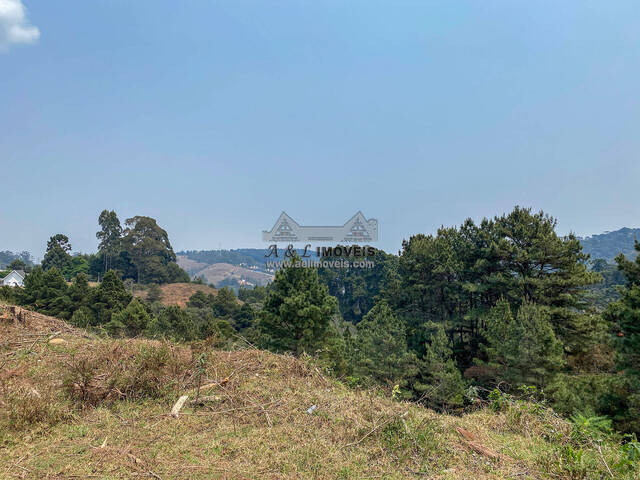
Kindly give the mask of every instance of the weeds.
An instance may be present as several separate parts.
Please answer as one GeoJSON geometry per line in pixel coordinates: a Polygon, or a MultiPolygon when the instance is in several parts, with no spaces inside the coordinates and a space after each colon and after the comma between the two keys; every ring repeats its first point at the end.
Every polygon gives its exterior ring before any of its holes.
{"type": "Polygon", "coordinates": [[[23,385],[6,393],[3,399],[0,414],[0,425],[9,430],[20,431],[36,425],[51,426],[59,422],[64,421],[72,417],[72,412],[67,402],[60,398],[56,391],[51,388],[39,391],[33,387],[23,385]]]}
{"type": "Polygon", "coordinates": [[[188,384],[192,376],[191,354],[168,342],[142,342],[129,346],[126,341],[103,345],[95,351],[74,355],[68,363],[63,382],[68,397],[84,406],[95,406],[121,399],[134,400],[148,398],[163,398],[178,392],[188,384]]]}

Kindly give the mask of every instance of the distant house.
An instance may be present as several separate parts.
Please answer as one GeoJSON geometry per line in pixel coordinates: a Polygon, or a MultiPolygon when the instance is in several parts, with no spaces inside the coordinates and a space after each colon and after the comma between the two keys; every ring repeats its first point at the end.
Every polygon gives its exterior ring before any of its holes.
{"type": "Polygon", "coordinates": [[[2,279],[0,279],[0,286],[10,286],[14,287],[17,286],[22,287],[24,283],[25,273],[23,270],[13,270],[6,276],[2,279]]]}

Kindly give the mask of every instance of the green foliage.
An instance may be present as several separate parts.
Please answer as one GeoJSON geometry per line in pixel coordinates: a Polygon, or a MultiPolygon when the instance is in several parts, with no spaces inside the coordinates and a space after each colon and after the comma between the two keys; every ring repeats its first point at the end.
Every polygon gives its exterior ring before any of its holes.
{"type": "Polygon", "coordinates": [[[100,242],[98,248],[103,260],[103,272],[107,272],[111,268],[113,268],[115,260],[120,250],[121,244],[121,237],[123,232],[122,227],[115,211],[102,210],[98,220],[101,230],[95,234],[100,242]]]}
{"type": "MultiPolygon", "coordinates": [[[[627,382],[627,388],[624,397],[624,403],[626,407],[626,414],[617,418],[617,426],[627,431],[640,432],[640,256],[636,256],[635,261],[630,261],[623,255],[619,255],[616,259],[619,269],[625,274],[626,286],[621,290],[622,298],[618,301],[610,304],[604,313],[604,317],[609,323],[613,332],[618,355],[617,360],[618,367],[623,371],[627,382]]],[[[640,252],[640,244],[636,240],[635,245],[636,251],[640,252]]]]}
{"type": "Polygon", "coordinates": [[[171,277],[177,272],[169,270],[168,266],[171,262],[175,262],[176,258],[170,243],[167,232],[159,226],[153,218],[142,216],[137,216],[125,220],[126,227],[122,241],[123,247],[130,254],[132,262],[136,270],[136,281],[143,283],[169,283],[175,280],[171,277]]]}
{"type": "Polygon", "coordinates": [[[27,266],[26,262],[22,259],[20,258],[16,258],[8,264],[6,268],[10,271],[17,270],[26,270],[27,266]]]}
{"type": "MultiPolygon", "coordinates": [[[[373,268],[318,268],[318,274],[321,282],[327,285],[331,295],[337,298],[340,311],[344,320],[356,324],[362,319],[373,306],[376,298],[386,291],[397,273],[398,257],[378,250],[374,256],[364,257],[368,260],[371,260],[374,264],[373,268]]],[[[353,260],[352,258],[342,257],[346,260],[353,260]]],[[[331,257],[335,260],[342,258],[340,257],[331,257]]]]}
{"type": "Polygon", "coordinates": [[[148,333],[152,336],[158,338],[162,337],[185,341],[193,340],[198,337],[198,328],[191,315],[185,310],[175,305],[167,307],[155,318],[149,323],[148,333]]]}
{"type": "Polygon", "coordinates": [[[217,317],[222,317],[224,318],[233,316],[240,308],[239,304],[233,290],[227,287],[222,287],[213,298],[211,304],[213,310],[213,314],[217,317]]]}
{"type": "Polygon", "coordinates": [[[70,254],[71,248],[68,237],[62,234],[56,234],[50,238],[47,244],[47,248],[42,263],[42,269],[46,271],[52,268],[56,268],[61,272],[71,266],[72,259],[70,254]]]}
{"type": "Polygon", "coordinates": [[[82,328],[86,328],[95,323],[94,318],[93,312],[87,307],[83,306],[74,311],[70,321],[74,325],[82,328]]]}
{"type": "Polygon", "coordinates": [[[140,283],[173,283],[190,281],[188,274],[175,263],[176,257],[170,244],[167,232],[157,225],[155,219],[144,216],[137,216],[127,219],[123,230],[115,211],[104,210],[99,217],[98,222],[101,228],[95,235],[100,240],[98,255],[90,259],[89,270],[98,275],[111,269],[118,270],[124,279],[133,279],[140,283]]]}
{"type": "Polygon", "coordinates": [[[408,385],[408,380],[417,374],[417,359],[414,354],[410,353],[407,346],[405,328],[403,324],[393,313],[388,304],[381,302],[374,306],[358,325],[357,334],[351,343],[353,370],[355,375],[362,377],[368,377],[388,385],[398,384],[402,386],[408,385]]]}
{"type": "Polygon", "coordinates": [[[250,305],[245,303],[239,309],[234,312],[233,317],[233,321],[234,327],[238,330],[243,330],[252,326],[255,322],[256,314],[254,310],[250,305]]]}
{"type": "Polygon", "coordinates": [[[556,338],[548,318],[547,310],[530,303],[523,303],[514,320],[508,303],[502,299],[492,310],[487,322],[487,349],[490,365],[496,368],[500,377],[515,386],[526,385],[544,386],[564,364],[562,345],[556,338]]]}
{"type": "Polygon", "coordinates": [[[600,442],[610,437],[613,433],[612,422],[609,418],[602,416],[584,415],[581,413],[576,413],[570,417],[573,427],[572,435],[575,441],[579,443],[586,443],[590,440],[600,442]]]}
{"type": "Polygon", "coordinates": [[[58,269],[54,267],[45,272],[39,267],[37,267],[25,278],[23,290],[19,293],[19,300],[22,305],[33,305],[35,309],[45,314],[59,317],[65,319],[71,318],[73,304],[67,294],[67,285],[64,278],[58,269]]]}
{"type": "Polygon", "coordinates": [[[124,309],[132,301],[132,295],[126,291],[124,284],[115,270],[110,270],[105,275],[101,283],[93,292],[91,299],[91,307],[95,314],[95,321],[99,324],[105,324],[109,322],[112,314],[124,309]]]}
{"type": "Polygon", "coordinates": [[[8,303],[18,303],[20,299],[21,295],[21,290],[8,286],[0,286],[0,299],[8,303]]]}
{"type": "Polygon", "coordinates": [[[262,304],[267,296],[267,288],[262,286],[257,286],[251,289],[244,288],[240,288],[238,292],[238,299],[246,303],[253,304],[258,303],[262,304]]]}
{"type": "Polygon", "coordinates": [[[425,348],[425,353],[422,360],[420,380],[415,383],[414,387],[417,391],[422,401],[435,408],[444,408],[457,407],[462,406],[465,392],[465,385],[461,375],[452,358],[452,351],[442,325],[437,325],[425,348]]]}
{"type": "Polygon", "coordinates": [[[454,355],[463,368],[470,366],[484,340],[486,314],[502,297],[515,309],[524,301],[548,307],[549,319],[558,338],[577,354],[591,332],[581,325],[586,307],[584,287],[597,281],[599,274],[588,271],[579,241],[574,236],[560,237],[555,233],[556,220],[542,212],[532,213],[530,209],[517,207],[510,213],[490,220],[485,219],[478,226],[470,219],[458,228],[440,228],[436,236],[416,235],[404,242],[399,263],[400,280],[396,288],[390,291],[390,301],[408,322],[409,345],[418,352],[425,343],[427,331],[423,325],[433,322],[442,323],[453,342],[454,355]]]}
{"type": "Polygon", "coordinates": [[[626,379],[622,376],[605,372],[603,373],[590,373],[574,374],[562,373],[556,376],[545,390],[546,395],[552,402],[555,410],[564,415],[568,416],[576,412],[594,412],[598,415],[605,415],[617,421],[623,419],[626,415],[627,408],[626,401],[628,386],[626,379]]]}
{"type": "Polygon", "coordinates": [[[119,337],[133,337],[141,334],[147,329],[152,318],[148,310],[139,298],[133,298],[126,308],[113,314],[110,321],[105,324],[105,328],[109,334],[119,337]]]}
{"type": "Polygon", "coordinates": [[[157,284],[153,283],[154,284],[149,285],[147,292],[147,301],[151,303],[159,301],[161,301],[163,296],[160,288],[157,284]]]}
{"type": "Polygon", "coordinates": [[[65,278],[74,278],[80,274],[88,274],[90,267],[89,261],[90,257],[89,255],[78,254],[74,254],[71,258],[70,262],[65,268],[62,272],[65,278]]]}
{"type": "Polygon", "coordinates": [[[307,351],[312,352],[324,343],[330,319],[337,311],[337,301],[329,295],[327,287],[319,282],[317,272],[313,269],[299,265],[300,257],[294,256],[291,260],[291,264],[281,269],[276,273],[274,282],[261,312],[260,327],[263,333],[269,337],[269,347],[277,351],[292,351],[297,354],[307,351]]]}

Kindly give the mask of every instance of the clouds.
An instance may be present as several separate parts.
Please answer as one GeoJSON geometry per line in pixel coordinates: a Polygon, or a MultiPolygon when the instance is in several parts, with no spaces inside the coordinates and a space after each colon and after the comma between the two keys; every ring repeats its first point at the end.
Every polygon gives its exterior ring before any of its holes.
{"type": "Polygon", "coordinates": [[[39,39],[40,33],[38,28],[30,24],[26,15],[26,10],[21,0],[0,0],[0,52],[6,52],[12,45],[23,44],[33,44],[39,39]]]}

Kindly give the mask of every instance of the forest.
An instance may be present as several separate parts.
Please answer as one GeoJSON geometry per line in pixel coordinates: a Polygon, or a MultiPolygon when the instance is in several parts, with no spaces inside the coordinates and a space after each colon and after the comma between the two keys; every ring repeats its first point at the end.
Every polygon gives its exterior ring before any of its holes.
{"type": "Polygon", "coordinates": [[[397,255],[377,251],[372,269],[286,267],[278,270],[271,285],[240,290],[237,296],[228,288],[219,289],[216,294],[195,293],[185,307],[162,305],[158,284],[189,281],[188,275],[177,266],[168,235],[151,217],[138,216],[126,220],[123,227],[114,211],[103,210],[98,219],[98,253],[72,256],[69,239],[61,233],[50,237],[42,264],[30,268],[23,288],[0,288],[1,299],[57,317],[108,336],[166,338],[187,342],[204,339],[223,349],[239,342],[278,353],[314,356],[331,374],[354,386],[375,385],[392,391],[395,398],[414,400],[438,411],[461,412],[479,402],[525,397],[548,406],[565,416],[629,435],[640,433],[640,257],[616,256],[614,265],[585,254],[579,239],[573,235],[561,236],[556,233],[557,221],[546,213],[516,206],[511,212],[477,222],[467,219],[458,226],[440,228],[435,234],[415,234],[404,241],[397,255]],[[145,298],[132,295],[134,285],[149,290],[145,298]]]}

